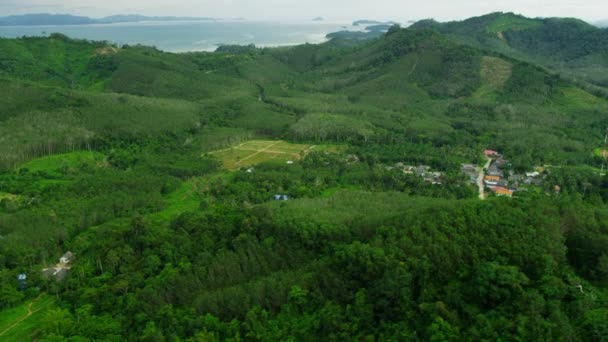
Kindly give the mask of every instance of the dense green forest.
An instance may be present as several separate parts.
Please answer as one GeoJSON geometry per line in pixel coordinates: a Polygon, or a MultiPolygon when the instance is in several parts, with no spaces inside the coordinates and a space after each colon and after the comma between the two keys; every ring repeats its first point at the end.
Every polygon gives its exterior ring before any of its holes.
{"type": "MultiPolygon", "coordinates": [[[[70,39],[62,35],[0,40],[0,340],[75,341],[335,341],[606,341],[608,335],[608,182],[601,152],[608,123],[608,100],[558,68],[550,72],[534,60],[458,40],[435,23],[408,29],[393,28],[374,40],[334,39],[324,44],[262,49],[251,46],[223,46],[213,53],[168,53],[146,46],[124,46],[70,39]],[[503,152],[513,172],[542,167],[543,185],[529,187],[512,198],[494,197],[480,201],[477,188],[459,171],[463,163],[483,165],[485,148],[503,152]],[[66,278],[42,276],[69,250],[74,254],[66,278]],[[425,166],[442,175],[441,182],[430,182],[395,165],[425,166]]],[[[508,16],[494,21],[490,32],[502,32],[513,45],[562,58],[587,58],[577,52],[555,51],[550,39],[534,45],[523,32],[546,30],[535,20],[508,16]]],[[[593,42],[594,54],[605,60],[608,55],[593,42]]]]}

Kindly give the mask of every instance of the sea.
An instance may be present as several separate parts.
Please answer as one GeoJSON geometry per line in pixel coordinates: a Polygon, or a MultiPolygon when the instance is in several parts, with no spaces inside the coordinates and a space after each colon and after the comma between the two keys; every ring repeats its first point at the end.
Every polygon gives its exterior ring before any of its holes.
{"type": "Polygon", "coordinates": [[[243,45],[254,44],[259,47],[273,47],[295,45],[307,43],[315,44],[326,41],[326,34],[342,30],[361,30],[350,23],[328,22],[308,22],[302,23],[235,20],[224,20],[220,21],[147,22],[108,24],[56,26],[0,26],[0,37],[11,38],[26,36],[45,36],[55,33],[61,33],[73,38],[100,41],[107,41],[120,45],[131,45],[140,44],[148,46],[153,46],[164,51],[173,52],[213,51],[220,45],[232,44],[243,45]]]}

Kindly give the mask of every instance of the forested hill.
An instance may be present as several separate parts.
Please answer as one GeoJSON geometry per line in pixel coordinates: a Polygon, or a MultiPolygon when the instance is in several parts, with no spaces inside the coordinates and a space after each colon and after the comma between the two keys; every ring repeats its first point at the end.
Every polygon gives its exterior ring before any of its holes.
{"type": "Polygon", "coordinates": [[[608,86],[608,75],[605,71],[608,67],[608,29],[602,29],[577,19],[563,18],[532,19],[511,13],[495,13],[487,15],[468,19],[463,21],[442,23],[431,20],[420,21],[411,26],[415,29],[430,28],[447,35],[458,42],[496,51],[517,58],[529,61],[549,68],[564,74],[582,79],[603,87],[608,86]]]}
{"type": "Polygon", "coordinates": [[[394,29],[377,39],[359,43],[337,38],[325,44],[259,49],[252,46],[226,46],[213,53],[173,54],[142,46],[122,46],[71,39],[62,35],[0,40],[0,341],[85,341],[391,340],[400,341],[603,341],[608,329],[608,181],[605,177],[604,138],[608,120],[608,101],[537,65],[487,49],[455,42],[452,36],[430,29],[394,29]],[[460,172],[464,163],[483,177],[487,149],[502,152],[503,177],[518,189],[513,198],[491,195],[481,201],[476,180],[460,172]]]}

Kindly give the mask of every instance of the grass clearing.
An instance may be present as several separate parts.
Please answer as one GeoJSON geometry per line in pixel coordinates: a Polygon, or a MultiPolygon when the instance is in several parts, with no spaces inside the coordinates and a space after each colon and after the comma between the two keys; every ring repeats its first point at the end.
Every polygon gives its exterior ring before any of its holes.
{"type": "Polygon", "coordinates": [[[63,154],[61,154],[38,158],[20,165],[20,168],[26,168],[32,172],[41,171],[52,171],[64,168],[76,168],[85,165],[92,165],[98,167],[102,167],[106,165],[105,155],[97,152],[80,151],[63,154]]]}
{"type": "Polygon", "coordinates": [[[2,199],[7,199],[11,201],[16,201],[21,197],[17,195],[15,195],[10,193],[0,192],[0,201],[4,200],[2,199]]]}
{"type": "Polygon", "coordinates": [[[47,295],[42,295],[36,299],[27,301],[21,305],[14,308],[8,309],[0,312],[0,340],[9,342],[16,341],[29,341],[33,340],[32,336],[39,327],[41,322],[44,318],[47,311],[54,306],[54,297],[47,295]]]}
{"type": "Polygon", "coordinates": [[[495,89],[502,89],[504,85],[511,76],[512,74],[512,64],[500,58],[487,56],[483,56],[481,62],[481,77],[484,83],[489,85],[495,89]]]}
{"type": "Polygon", "coordinates": [[[487,27],[487,31],[491,33],[499,33],[504,32],[510,30],[521,30],[533,28],[542,25],[542,23],[536,20],[535,20],[515,15],[507,14],[501,16],[495,20],[487,27]]]}
{"type": "Polygon", "coordinates": [[[227,149],[211,152],[209,154],[219,159],[227,170],[236,170],[242,167],[252,166],[267,161],[293,161],[298,160],[304,155],[314,148],[314,146],[303,144],[294,144],[283,141],[257,140],[252,140],[227,149]]]}
{"type": "MultiPolygon", "coordinates": [[[[598,157],[608,158],[608,149],[602,148],[596,148],[594,151],[594,155],[598,157]]],[[[0,199],[2,195],[0,193],[0,199]]]]}

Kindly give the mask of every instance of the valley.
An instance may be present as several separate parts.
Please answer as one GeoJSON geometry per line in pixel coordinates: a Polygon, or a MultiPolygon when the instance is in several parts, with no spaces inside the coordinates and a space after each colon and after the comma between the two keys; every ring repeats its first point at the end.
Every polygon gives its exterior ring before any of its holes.
{"type": "MultiPolygon", "coordinates": [[[[566,31],[583,24],[569,21],[531,19],[509,14],[495,14],[447,24],[423,21],[405,29],[394,26],[372,39],[335,38],[325,43],[272,48],[225,46],[215,52],[170,53],[151,47],[76,40],[61,34],[0,40],[0,260],[0,340],[216,341],[357,340],[459,341],[463,340],[600,341],[608,320],[608,188],[603,147],[608,119],[608,98],[602,90],[605,65],[584,62],[608,56],[599,46],[565,67],[558,55],[548,58],[554,43],[543,34],[548,27],[566,31]],[[68,251],[74,254],[64,278],[43,276],[68,251]],[[601,71],[590,78],[573,80],[572,75],[595,66],[601,71]]],[[[603,31],[583,27],[580,40],[602,39],[603,31]]]]}

